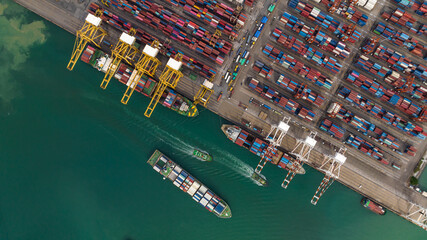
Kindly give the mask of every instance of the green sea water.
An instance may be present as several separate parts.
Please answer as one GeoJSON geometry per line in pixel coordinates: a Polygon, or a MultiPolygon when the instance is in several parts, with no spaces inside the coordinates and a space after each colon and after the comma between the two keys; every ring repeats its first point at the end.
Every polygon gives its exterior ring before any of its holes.
{"type": "Polygon", "coordinates": [[[138,94],[134,95],[126,107],[119,102],[126,88],[113,80],[105,91],[99,88],[103,75],[80,61],[71,73],[66,68],[74,40],[72,35],[9,1],[0,0],[0,240],[54,240],[71,239],[75,240],[210,239],[238,240],[243,239],[334,239],[356,240],[365,239],[426,239],[427,232],[392,213],[380,217],[359,206],[360,196],[337,182],[329,189],[316,206],[310,205],[310,200],[322,178],[321,174],[308,167],[306,176],[297,176],[286,191],[279,187],[286,173],[268,164],[263,172],[271,182],[268,188],[259,187],[251,181],[250,175],[259,160],[256,156],[229,141],[219,129],[226,121],[203,108],[198,118],[186,118],[159,105],[149,120],[143,114],[149,100],[138,94]],[[219,219],[197,204],[188,196],[151,169],[146,161],[154,149],[159,149],[177,162],[226,200],[230,205],[234,216],[230,219],[219,219]],[[202,162],[190,156],[194,147],[210,152],[215,157],[213,162],[202,162]]]}

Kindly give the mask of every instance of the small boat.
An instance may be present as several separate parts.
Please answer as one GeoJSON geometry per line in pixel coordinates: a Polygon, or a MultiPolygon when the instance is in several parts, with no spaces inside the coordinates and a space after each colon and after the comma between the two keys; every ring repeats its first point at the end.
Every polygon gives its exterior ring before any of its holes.
{"type": "Polygon", "coordinates": [[[194,156],[199,159],[203,161],[212,161],[212,157],[209,153],[199,150],[195,149],[193,152],[193,156],[194,156]]]}
{"type": "Polygon", "coordinates": [[[266,178],[262,175],[256,172],[252,172],[254,173],[251,176],[251,178],[255,181],[261,186],[267,186],[268,184],[268,182],[266,178]]]}
{"type": "Polygon", "coordinates": [[[375,213],[380,215],[384,215],[386,212],[385,208],[384,208],[380,205],[365,197],[363,199],[362,197],[361,203],[364,207],[370,210],[375,213]]]}

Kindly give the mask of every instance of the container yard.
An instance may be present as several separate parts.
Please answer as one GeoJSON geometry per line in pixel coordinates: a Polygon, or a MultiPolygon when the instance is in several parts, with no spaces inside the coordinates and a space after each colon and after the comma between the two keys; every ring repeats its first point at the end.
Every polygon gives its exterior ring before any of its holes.
{"type": "MultiPolygon", "coordinates": [[[[427,230],[427,198],[409,186],[409,179],[414,173],[414,169],[427,150],[427,111],[426,18],[427,7],[425,2],[413,0],[361,0],[357,1],[311,0],[262,1],[250,0],[93,0],[64,2],[52,0],[14,0],[81,39],[86,39],[83,48],[75,54],[70,69],[87,63],[106,74],[104,80],[99,79],[102,89],[114,77],[112,84],[120,83],[127,98],[123,103],[141,105],[138,99],[141,95],[152,99],[145,115],[156,114],[155,107],[165,107],[187,117],[197,117],[200,109],[204,107],[230,121],[235,125],[216,126],[234,143],[254,153],[260,161],[250,163],[258,174],[264,167],[279,166],[273,170],[283,172],[285,189],[296,174],[305,173],[305,164],[318,170],[325,175],[319,186],[312,186],[313,196],[312,203],[316,205],[319,199],[334,180],[339,182],[413,223],[427,230]],[[84,26],[99,30],[99,36],[85,36],[84,26]],[[128,102],[134,90],[138,93],[128,102]]],[[[174,172],[162,173],[165,177],[177,175],[183,190],[191,190],[197,180],[174,172]]],[[[214,213],[222,211],[217,202],[199,196],[195,189],[193,198],[214,213]]],[[[269,181],[269,185],[281,184],[269,181]]]]}

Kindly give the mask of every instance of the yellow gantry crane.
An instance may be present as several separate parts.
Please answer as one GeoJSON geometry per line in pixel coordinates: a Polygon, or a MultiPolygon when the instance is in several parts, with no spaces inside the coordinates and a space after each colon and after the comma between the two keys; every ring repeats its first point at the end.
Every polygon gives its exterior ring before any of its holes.
{"type": "Polygon", "coordinates": [[[182,65],[182,60],[183,54],[179,53],[173,58],[169,59],[166,66],[161,74],[159,78],[159,82],[154,93],[152,98],[144,114],[146,117],[150,117],[161,97],[166,88],[169,87],[173,89],[175,88],[178,82],[183,75],[180,69],[182,65]]]}
{"type": "Polygon", "coordinates": [[[139,52],[137,48],[133,45],[136,39],[134,36],[136,32],[133,28],[129,30],[129,34],[124,32],[122,33],[118,42],[115,47],[112,51],[112,55],[110,59],[106,63],[108,66],[105,76],[100,86],[102,89],[106,89],[110,80],[115,74],[122,60],[125,60],[131,66],[133,60],[138,52],[139,52]]]}
{"type": "Polygon", "coordinates": [[[127,104],[137,85],[139,81],[143,74],[146,74],[153,77],[157,68],[160,64],[160,61],[156,57],[160,49],[160,45],[158,41],[154,40],[151,45],[146,45],[143,50],[141,57],[135,65],[135,69],[132,74],[127,84],[127,89],[121,100],[122,104],[127,104]]]}
{"type": "Polygon", "coordinates": [[[84,49],[88,42],[89,42],[99,47],[99,46],[103,39],[107,34],[105,30],[103,30],[100,26],[102,22],[101,15],[102,17],[102,10],[97,10],[95,15],[89,13],[85,20],[85,22],[81,29],[76,32],[76,38],[71,58],[66,68],[71,71],[74,67],[77,61],[81,55],[84,49]]]}
{"type": "Polygon", "coordinates": [[[205,108],[211,96],[214,92],[213,87],[213,80],[215,76],[214,74],[209,80],[207,79],[206,78],[202,84],[201,83],[201,87],[198,91],[194,97],[194,100],[192,108],[190,110],[190,116],[194,116],[196,114],[197,110],[197,108],[196,107],[198,103],[202,104],[205,108]]]}

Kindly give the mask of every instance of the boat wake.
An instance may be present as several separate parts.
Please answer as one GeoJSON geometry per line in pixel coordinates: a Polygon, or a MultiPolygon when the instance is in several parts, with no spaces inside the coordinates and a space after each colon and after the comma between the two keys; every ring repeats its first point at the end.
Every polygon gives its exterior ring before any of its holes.
{"type": "Polygon", "coordinates": [[[218,153],[214,156],[217,163],[218,162],[226,166],[233,170],[234,170],[241,175],[252,180],[251,176],[254,170],[251,166],[245,163],[241,160],[232,154],[223,150],[216,149],[216,151],[214,152],[218,153]]]}
{"type": "Polygon", "coordinates": [[[146,134],[150,134],[152,138],[167,144],[171,146],[174,149],[185,155],[201,161],[197,158],[193,156],[193,152],[196,147],[186,142],[160,127],[159,125],[153,124],[153,122],[144,117],[139,116],[131,112],[127,109],[124,111],[129,115],[137,119],[138,122],[136,124],[140,126],[144,126],[144,128],[138,127],[138,130],[142,131],[142,135],[146,136],[146,134]],[[148,129],[150,131],[143,131],[148,129]]]}

